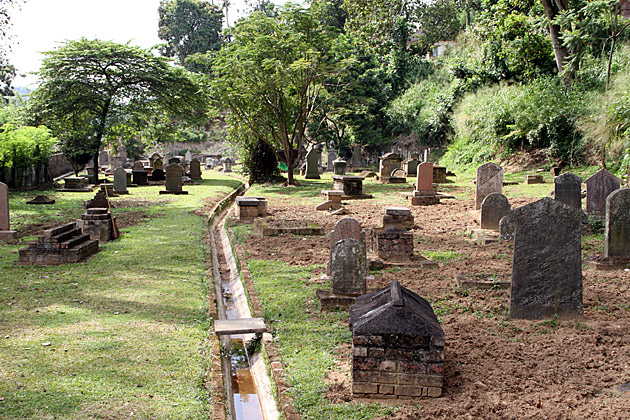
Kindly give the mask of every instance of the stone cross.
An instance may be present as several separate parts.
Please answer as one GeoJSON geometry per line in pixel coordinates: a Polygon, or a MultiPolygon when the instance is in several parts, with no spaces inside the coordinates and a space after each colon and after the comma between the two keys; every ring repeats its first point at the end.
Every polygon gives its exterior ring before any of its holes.
{"type": "Polygon", "coordinates": [[[510,300],[510,318],[515,319],[543,319],[557,316],[562,319],[580,318],[583,314],[582,285],[581,228],[583,213],[579,210],[548,197],[511,211],[509,219],[515,223],[514,251],[510,300]]]}
{"type": "Polygon", "coordinates": [[[318,163],[321,156],[321,150],[317,149],[318,148],[313,148],[307,153],[306,158],[306,168],[305,179],[320,179],[319,171],[318,167],[318,163]]]}
{"type": "Polygon", "coordinates": [[[503,194],[497,193],[488,194],[483,201],[481,207],[481,213],[480,224],[482,229],[499,230],[499,223],[502,218],[507,215],[511,208],[509,201],[503,194]]]}
{"type": "Polygon", "coordinates": [[[10,231],[9,209],[8,190],[8,186],[0,181],[0,240],[11,240],[16,238],[16,232],[11,230],[10,231]]]}
{"type": "Polygon", "coordinates": [[[124,194],[128,193],[127,188],[127,173],[125,169],[121,168],[117,168],[114,172],[114,193],[124,194]]]}
{"type": "Polygon", "coordinates": [[[586,185],[586,211],[591,213],[602,214],[605,212],[606,206],[606,199],[610,193],[620,188],[620,181],[621,180],[605,169],[601,169],[585,181],[586,185]]]}
{"type": "Polygon", "coordinates": [[[492,193],[498,193],[502,194],[503,188],[503,168],[497,164],[491,163],[487,163],[478,167],[476,177],[476,190],[475,209],[477,210],[481,208],[481,204],[486,196],[492,193]]]}
{"type": "Polygon", "coordinates": [[[604,254],[606,258],[630,258],[630,188],[615,190],[608,197],[606,201],[606,224],[605,233],[604,254]]]}
{"type": "Polygon", "coordinates": [[[166,166],[165,179],[166,177],[166,191],[173,192],[181,192],[182,190],[183,179],[182,174],[182,167],[176,163],[171,163],[166,166]]]}
{"type": "Polygon", "coordinates": [[[363,295],[366,291],[367,260],[365,246],[358,240],[351,238],[347,238],[339,241],[333,246],[332,251],[331,273],[332,281],[332,293],[342,295],[363,295]]]}
{"type": "Polygon", "coordinates": [[[569,172],[563,174],[554,178],[555,189],[554,196],[555,199],[563,203],[578,209],[581,209],[581,190],[582,178],[569,172]]]}

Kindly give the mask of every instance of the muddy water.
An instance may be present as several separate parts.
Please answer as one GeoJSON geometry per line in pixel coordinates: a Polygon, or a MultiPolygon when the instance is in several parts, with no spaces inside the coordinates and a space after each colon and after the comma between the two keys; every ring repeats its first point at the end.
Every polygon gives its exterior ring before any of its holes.
{"type": "Polygon", "coordinates": [[[240,420],[259,419],[263,419],[261,406],[257,394],[256,387],[250,369],[250,363],[244,343],[243,339],[231,339],[232,382],[233,396],[234,394],[235,419],[240,420]]]}

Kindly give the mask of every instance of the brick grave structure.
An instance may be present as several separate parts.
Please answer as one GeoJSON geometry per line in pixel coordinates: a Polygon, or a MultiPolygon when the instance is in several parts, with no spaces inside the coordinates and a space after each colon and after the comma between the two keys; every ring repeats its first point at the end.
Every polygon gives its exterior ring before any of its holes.
{"type": "Polygon", "coordinates": [[[92,240],[97,240],[100,242],[106,242],[111,240],[112,230],[112,216],[108,208],[103,208],[93,207],[86,210],[88,211],[81,216],[81,225],[83,233],[89,234],[92,240]]]}
{"type": "Polygon", "coordinates": [[[410,399],[422,397],[441,397],[443,384],[445,335],[433,310],[427,301],[394,281],[390,286],[357,298],[355,304],[350,307],[349,322],[353,337],[352,354],[352,398],[363,399],[410,399]]]}
{"type": "Polygon", "coordinates": [[[373,198],[373,195],[363,194],[363,182],[364,178],[359,176],[343,175],[333,175],[333,190],[339,190],[343,191],[345,195],[341,198],[345,200],[352,199],[366,199],[373,198]]]}
{"type": "Polygon", "coordinates": [[[372,229],[372,249],[375,254],[384,261],[396,263],[412,262],[414,249],[413,244],[413,232],[394,226],[388,226],[381,228],[372,229]]]}
{"type": "Polygon", "coordinates": [[[90,235],[82,232],[78,222],[76,221],[43,231],[43,234],[36,241],[29,243],[28,247],[19,250],[19,259],[18,264],[23,265],[56,265],[68,263],[75,263],[99,251],[98,240],[90,240],[90,235]]]}
{"type": "Polygon", "coordinates": [[[317,211],[330,210],[336,210],[342,208],[342,198],[345,192],[334,190],[323,190],[322,194],[324,198],[324,202],[316,206],[315,208],[317,211]]]}
{"type": "Polygon", "coordinates": [[[236,198],[235,215],[239,221],[250,221],[258,217],[267,217],[268,201],[263,197],[242,196],[236,198]]]}

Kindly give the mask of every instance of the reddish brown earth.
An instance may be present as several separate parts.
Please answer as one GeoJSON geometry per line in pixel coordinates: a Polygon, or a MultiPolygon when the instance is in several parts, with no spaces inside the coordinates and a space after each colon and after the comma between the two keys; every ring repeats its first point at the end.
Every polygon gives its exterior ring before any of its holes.
{"type": "MultiPolygon", "coordinates": [[[[512,246],[506,241],[480,246],[466,232],[466,227],[475,224],[476,213],[473,209],[473,200],[444,200],[442,205],[410,208],[415,217],[414,244],[416,251],[444,252],[453,250],[461,256],[440,263],[438,268],[422,269],[384,270],[371,287],[383,287],[394,279],[429,300],[440,319],[447,338],[443,397],[434,399],[425,399],[404,407],[388,419],[412,419],[431,418],[454,419],[630,419],[630,388],[624,393],[617,388],[630,383],[630,271],[596,271],[585,264],[583,271],[584,297],[584,319],[577,321],[510,321],[507,317],[509,305],[509,290],[459,290],[454,281],[454,273],[490,273],[509,274],[511,270],[512,246]]],[[[274,237],[251,236],[244,246],[250,258],[279,260],[296,265],[325,264],[329,251],[329,236],[310,236],[281,235],[274,237]]],[[[271,198],[268,205],[275,219],[303,218],[322,225],[328,233],[340,217],[315,211],[314,207],[271,198]]],[[[348,401],[350,394],[350,349],[348,344],[337,351],[336,370],[330,373],[328,398],[335,401],[348,401]]],[[[376,200],[347,201],[347,207],[367,232],[381,224],[382,205],[376,200]]],[[[592,253],[602,249],[601,239],[589,238],[585,249],[592,253]]],[[[513,209],[535,199],[510,199],[513,209]]],[[[454,192],[470,191],[469,187],[455,187],[454,192]]]]}

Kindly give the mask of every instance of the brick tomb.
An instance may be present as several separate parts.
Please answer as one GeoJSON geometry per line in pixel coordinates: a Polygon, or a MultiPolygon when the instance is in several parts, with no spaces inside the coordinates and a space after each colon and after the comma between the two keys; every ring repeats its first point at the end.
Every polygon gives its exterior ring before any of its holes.
{"type": "Polygon", "coordinates": [[[382,228],[376,228],[372,230],[372,248],[374,253],[380,258],[389,262],[404,263],[413,261],[413,233],[408,229],[412,229],[414,224],[414,218],[409,209],[400,207],[384,207],[383,210],[382,228]]]}
{"type": "Polygon", "coordinates": [[[333,175],[333,190],[340,190],[344,192],[343,199],[364,199],[373,198],[373,195],[368,195],[363,193],[363,182],[364,178],[359,176],[341,175],[333,175]]]}
{"type": "Polygon", "coordinates": [[[19,250],[19,265],[54,265],[77,262],[99,251],[98,240],[91,240],[89,234],[83,233],[77,221],[46,230],[43,233],[36,241],[29,243],[28,247],[19,250]]]}
{"type": "Polygon", "coordinates": [[[262,197],[242,196],[236,198],[235,215],[239,221],[250,221],[258,217],[266,217],[267,215],[268,203],[266,199],[262,197]]]}
{"type": "Polygon", "coordinates": [[[383,289],[359,297],[350,308],[349,322],[353,337],[352,358],[352,398],[397,399],[408,399],[420,397],[441,397],[443,383],[445,335],[429,303],[394,280],[391,285],[383,289]]]}
{"type": "Polygon", "coordinates": [[[83,233],[89,234],[91,239],[101,242],[106,242],[112,239],[111,237],[112,233],[112,216],[108,209],[109,208],[103,208],[94,207],[86,209],[88,211],[81,216],[81,225],[83,233]]]}

